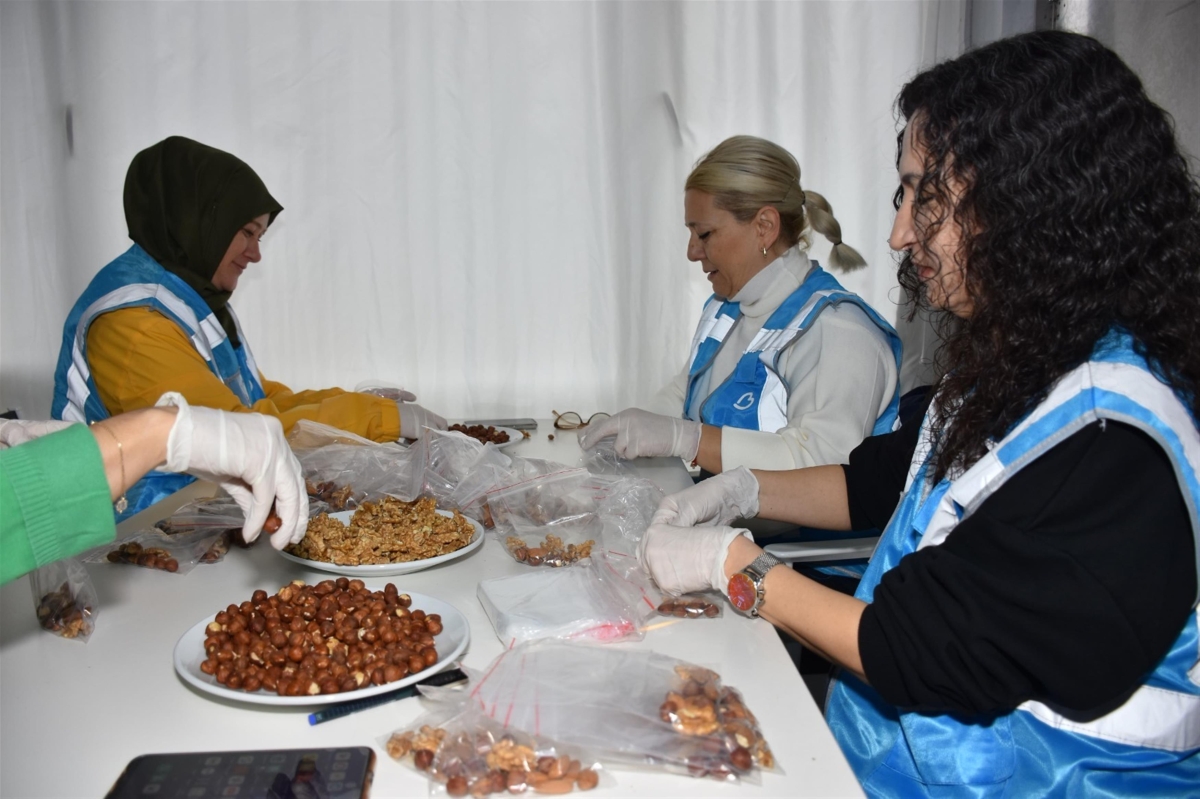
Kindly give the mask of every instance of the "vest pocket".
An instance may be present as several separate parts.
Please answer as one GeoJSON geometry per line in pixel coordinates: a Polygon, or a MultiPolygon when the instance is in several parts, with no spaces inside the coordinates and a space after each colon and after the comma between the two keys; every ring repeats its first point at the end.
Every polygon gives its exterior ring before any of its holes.
{"type": "Polygon", "coordinates": [[[1016,760],[1009,717],[1001,716],[987,723],[971,724],[960,723],[950,716],[935,716],[904,712],[899,718],[904,738],[897,741],[885,763],[891,769],[909,775],[927,785],[982,786],[1002,784],[1014,775],[1016,760]]]}

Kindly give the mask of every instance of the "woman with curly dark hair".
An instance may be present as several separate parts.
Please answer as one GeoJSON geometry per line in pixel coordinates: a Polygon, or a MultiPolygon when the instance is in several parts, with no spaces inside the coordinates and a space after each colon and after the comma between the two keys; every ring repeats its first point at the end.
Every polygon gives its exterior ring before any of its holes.
{"type": "Polygon", "coordinates": [[[911,296],[958,319],[943,349],[946,372],[921,423],[864,441],[843,465],[779,472],[733,470],[666,499],[643,541],[642,560],[664,589],[675,592],[714,588],[726,591],[735,607],[768,619],[842,667],[826,708],[829,723],[868,794],[887,796],[1194,795],[1200,782],[1200,616],[1196,613],[1200,536],[1200,191],[1175,141],[1169,116],[1147,98],[1138,79],[1116,55],[1089,37],[1041,31],[994,43],[919,74],[900,94],[899,192],[891,245],[903,253],[899,278],[911,296]],[[840,595],[784,568],[729,522],[751,514],[837,530],[887,526],[855,597],[840,595]]]}

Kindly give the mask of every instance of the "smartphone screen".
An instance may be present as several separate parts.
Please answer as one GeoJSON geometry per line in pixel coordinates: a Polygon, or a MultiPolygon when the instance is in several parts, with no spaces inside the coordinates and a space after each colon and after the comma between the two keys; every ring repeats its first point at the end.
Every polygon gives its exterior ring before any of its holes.
{"type": "Polygon", "coordinates": [[[107,795],[108,799],[146,799],[212,799],[223,797],[246,799],[367,799],[374,769],[374,751],[369,747],[338,748],[161,754],[142,755],[132,760],[107,795]]]}

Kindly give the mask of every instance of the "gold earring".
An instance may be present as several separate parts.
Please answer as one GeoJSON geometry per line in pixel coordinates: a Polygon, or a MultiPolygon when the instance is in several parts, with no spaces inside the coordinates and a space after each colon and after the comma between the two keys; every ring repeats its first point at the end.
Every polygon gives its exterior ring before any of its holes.
{"type": "Polygon", "coordinates": [[[768,253],[768,249],[764,246],[762,249],[762,255],[767,258],[768,253]]]}

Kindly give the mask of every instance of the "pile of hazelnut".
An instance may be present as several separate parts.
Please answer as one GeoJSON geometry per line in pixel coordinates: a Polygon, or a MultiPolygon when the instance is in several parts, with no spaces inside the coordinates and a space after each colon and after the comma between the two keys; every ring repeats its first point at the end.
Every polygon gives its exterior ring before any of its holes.
{"type": "Polygon", "coordinates": [[[690,774],[697,777],[708,776],[721,780],[726,780],[749,771],[756,765],[764,769],[772,769],[775,763],[773,755],[761,733],[756,720],[735,689],[721,685],[719,675],[710,670],[697,667],[677,666],[675,670],[681,682],[678,690],[669,692],[659,711],[660,718],[682,734],[696,739],[683,756],[690,774]]]}
{"type": "Polygon", "coordinates": [[[267,690],[289,697],[333,694],[393,682],[437,664],[439,658],[433,639],[444,630],[440,616],[411,608],[412,600],[389,582],[382,591],[368,591],[362,581],[343,577],[310,586],[296,580],[269,597],[264,590],[256,590],[251,599],[218,612],[206,629],[204,647],[206,658],[199,667],[204,674],[213,675],[222,686],[248,691],[267,690]]]}
{"type": "Polygon", "coordinates": [[[144,547],[136,542],[127,542],[108,552],[106,558],[111,563],[124,563],[171,572],[177,572],[179,568],[178,560],[172,556],[167,550],[159,547],[144,547]]]}
{"type": "Polygon", "coordinates": [[[510,441],[510,434],[506,431],[500,430],[493,426],[453,424],[449,426],[447,430],[461,432],[483,443],[503,444],[510,441]]]}
{"type": "Polygon", "coordinates": [[[411,757],[413,767],[429,774],[431,778],[445,784],[447,794],[456,797],[470,795],[478,798],[494,793],[522,793],[529,790],[539,793],[556,794],[590,790],[598,785],[599,775],[595,770],[583,767],[580,761],[567,755],[537,754],[552,751],[532,740],[521,742],[512,733],[497,735],[486,729],[449,734],[446,729],[425,725],[418,730],[392,734],[386,745],[387,753],[397,761],[411,757]]]}
{"type": "Polygon", "coordinates": [[[595,542],[590,539],[578,545],[574,544],[564,545],[560,537],[553,535],[547,535],[539,547],[531,547],[522,539],[516,536],[508,536],[505,543],[508,550],[517,561],[533,566],[543,566],[558,567],[568,565],[589,557],[595,542]]]}
{"type": "Polygon", "coordinates": [[[87,637],[91,632],[93,626],[91,620],[92,610],[91,606],[81,605],[72,594],[68,583],[64,582],[58,590],[49,592],[42,597],[36,609],[36,615],[40,625],[45,629],[65,638],[87,637]]]}

